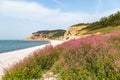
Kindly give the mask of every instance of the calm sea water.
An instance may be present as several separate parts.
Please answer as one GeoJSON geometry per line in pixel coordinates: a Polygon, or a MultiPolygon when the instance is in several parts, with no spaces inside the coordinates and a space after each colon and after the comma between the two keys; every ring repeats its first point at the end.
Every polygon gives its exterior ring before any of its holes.
{"type": "Polygon", "coordinates": [[[0,40],[0,53],[12,51],[17,50],[23,49],[36,46],[48,43],[47,41],[33,41],[19,40],[0,40]]]}

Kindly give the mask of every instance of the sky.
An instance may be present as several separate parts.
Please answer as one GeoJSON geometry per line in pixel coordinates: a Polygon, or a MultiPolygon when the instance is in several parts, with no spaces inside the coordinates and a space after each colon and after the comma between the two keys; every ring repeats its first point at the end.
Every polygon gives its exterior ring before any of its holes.
{"type": "Polygon", "coordinates": [[[62,29],[66,29],[70,26],[79,23],[87,23],[99,20],[102,17],[107,16],[120,10],[120,4],[119,6],[120,0],[0,0],[0,40],[13,39],[24,39],[28,36],[34,32],[41,30],[45,30],[62,29]]]}

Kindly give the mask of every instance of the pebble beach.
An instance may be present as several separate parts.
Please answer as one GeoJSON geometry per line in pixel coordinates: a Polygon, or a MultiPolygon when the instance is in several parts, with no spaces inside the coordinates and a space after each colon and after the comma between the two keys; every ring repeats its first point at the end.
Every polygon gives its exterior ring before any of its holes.
{"type": "Polygon", "coordinates": [[[6,69],[17,63],[22,60],[26,57],[27,57],[31,54],[33,54],[31,53],[37,50],[37,49],[41,49],[48,45],[50,45],[55,46],[63,43],[64,41],[51,40],[51,41],[48,42],[50,43],[42,45],[34,47],[24,49],[20,50],[18,50],[10,52],[1,53],[0,56],[0,80],[2,77],[3,74],[4,76],[4,69],[6,69]]]}

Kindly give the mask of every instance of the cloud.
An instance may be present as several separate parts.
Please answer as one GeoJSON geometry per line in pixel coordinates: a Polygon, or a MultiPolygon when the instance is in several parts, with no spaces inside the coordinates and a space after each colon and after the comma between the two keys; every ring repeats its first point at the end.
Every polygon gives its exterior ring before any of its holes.
{"type": "Polygon", "coordinates": [[[79,22],[87,22],[90,16],[89,14],[85,13],[80,13],[82,12],[77,13],[71,12],[63,12],[59,9],[54,9],[48,8],[40,4],[33,2],[16,1],[15,1],[2,1],[0,4],[0,13],[5,15],[13,17],[19,19],[25,19],[29,20],[38,21],[42,23],[51,24],[60,24],[58,25],[71,24],[69,25],[79,22]]]}
{"type": "Polygon", "coordinates": [[[58,0],[52,0],[57,4],[63,4],[58,0]]]}
{"type": "Polygon", "coordinates": [[[98,0],[98,3],[97,1],[96,7],[95,14],[98,14],[102,6],[102,0],[98,0]]]}
{"type": "Polygon", "coordinates": [[[25,2],[22,2],[18,1],[20,2],[16,1],[4,1],[0,3],[0,12],[7,15],[12,16],[18,17],[21,18],[32,18],[33,19],[34,18],[47,16],[57,12],[57,10],[51,10],[53,9],[50,10],[44,7],[43,6],[33,2],[29,3],[25,2]]]}
{"type": "MultiPolygon", "coordinates": [[[[24,20],[29,20],[34,23],[42,25],[52,25],[59,26],[55,28],[61,27],[60,28],[68,27],[68,25],[71,25],[76,23],[91,22],[92,22],[99,19],[100,17],[108,15],[110,11],[106,13],[98,14],[90,14],[82,12],[64,12],[59,9],[54,9],[48,8],[42,5],[35,2],[28,2],[17,0],[16,2],[15,0],[13,1],[5,0],[7,1],[1,1],[0,4],[0,13],[7,16],[17,18],[15,19],[20,19],[26,21],[24,20]]],[[[101,1],[102,0],[99,0],[99,6],[101,2],[101,1]]],[[[43,27],[47,29],[48,27],[43,27]]],[[[57,1],[59,0],[55,0],[53,1],[57,1]]],[[[51,29],[52,27],[52,26],[50,27],[51,29]]]]}
{"type": "MultiPolygon", "coordinates": [[[[97,20],[104,16],[107,16],[111,14],[116,12],[116,11],[120,10],[120,9],[115,9],[103,12],[98,11],[100,12],[98,13],[89,14],[86,12],[67,12],[63,11],[58,8],[59,9],[53,9],[46,7],[41,4],[39,4],[35,2],[30,2],[22,0],[0,0],[0,36],[2,36],[4,37],[0,37],[0,39],[18,39],[22,39],[29,35],[33,32],[40,30],[47,29],[66,29],[67,27],[72,25],[75,24],[86,22],[92,22],[97,20]]],[[[100,9],[99,6],[98,8],[100,9]]]]}

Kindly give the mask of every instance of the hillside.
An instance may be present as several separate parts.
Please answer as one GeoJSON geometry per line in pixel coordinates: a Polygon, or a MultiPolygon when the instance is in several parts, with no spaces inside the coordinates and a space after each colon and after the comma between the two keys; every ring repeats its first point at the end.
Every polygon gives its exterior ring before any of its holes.
{"type": "Polygon", "coordinates": [[[104,17],[102,18],[98,21],[91,23],[81,23],[73,25],[69,27],[68,28],[65,32],[65,30],[49,30],[39,31],[34,33],[26,39],[31,40],[43,40],[48,39],[63,40],[74,39],[87,36],[93,34],[104,34],[114,31],[120,30],[120,13],[118,10],[118,12],[107,17],[104,17]]]}
{"type": "Polygon", "coordinates": [[[104,17],[99,20],[99,21],[91,23],[90,25],[85,28],[86,29],[90,30],[94,30],[106,27],[111,27],[109,26],[114,27],[115,27],[120,25],[120,12],[118,10],[118,12],[107,17],[104,17]]]}
{"type": "Polygon", "coordinates": [[[87,22],[87,24],[83,23],[78,24],[71,26],[67,29],[65,34],[64,35],[64,40],[70,39],[83,37],[93,34],[104,34],[114,31],[120,30],[120,13],[118,10],[118,12],[107,17],[104,17],[102,18],[98,21],[91,23],[88,24],[87,22]]]}
{"type": "Polygon", "coordinates": [[[27,40],[39,40],[52,39],[56,39],[57,40],[62,39],[65,32],[65,30],[58,29],[60,30],[45,30],[32,33],[32,35],[28,37],[27,36],[27,40]]]}
{"type": "Polygon", "coordinates": [[[62,44],[55,47],[51,46],[47,46],[43,49],[38,50],[33,53],[33,54],[26,58],[22,61],[13,66],[9,69],[5,70],[5,75],[1,78],[4,80],[31,80],[35,79],[44,80],[48,80],[48,78],[52,80],[120,80],[120,36],[120,31],[116,31],[118,32],[112,32],[108,34],[93,35],[78,39],[72,40],[65,42],[62,44]]]}
{"type": "Polygon", "coordinates": [[[88,31],[84,34],[91,34],[99,32],[100,33],[104,33],[102,34],[107,33],[108,33],[112,31],[120,30],[120,13],[118,10],[118,12],[107,17],[104,17],[102,18],[98,21],[91,23],[90,25],[83,29],[84,30],[88,31]]]}
{"type": "Polygon", "coordinates": [[[87,24],[81,23],[83,24],[77,24],[70,27],[69,27],[67,31],[63,30],[59,32],[59,30],[47,31],[40,31],[33,33],[30,39],[47,39],[45,38],[53,39],[57,39],[64,36],[64,39],[71,39],[73,40],[66,41],[60,45],[56,46],[47,46],[44,48],[36,51],[31,55],[15,65],[14,65],[10,68],[5,70],[5,75],[1,78],[4,80],[30,80],[37,79],[44,80],[52,78],[52,80],[102,80],[120,80],[120,12],[115,13],[117,14],[113,14],[107,17],[105,17],[96,22],[91,23],[87,24]],[[74,38],[79,38],[77,39],[72,39],[74,38]]]}

